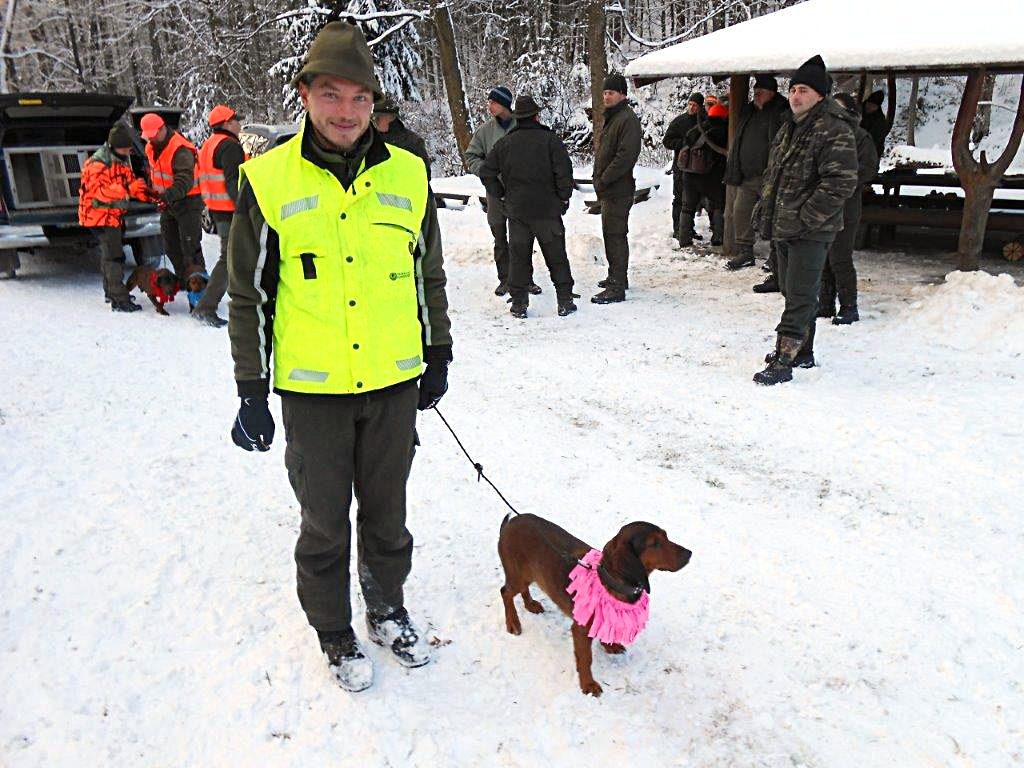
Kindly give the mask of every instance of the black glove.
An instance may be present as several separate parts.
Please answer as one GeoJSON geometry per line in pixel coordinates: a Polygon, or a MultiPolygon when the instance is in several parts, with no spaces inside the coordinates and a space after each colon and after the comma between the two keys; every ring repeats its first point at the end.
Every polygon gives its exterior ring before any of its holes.
{"type": "Polygon", "coordinates": [[[424,410],[434,408],[439,402],[446,392],[448,387],[447,378],[447,362],[434,362],[428,363],[420,379],[419,388],[419,397],[418,410],[424,410]]]}
{"type": "Polygon", "coordinates": [[[561,211],[563,215],[567,213],[569,209],[570,205],[570,200],[566,200],[562,202],[561,211]]]}
{"type": "Polygon", "coordinates": [[[242,397],[240,407],[231,431],[233,443],[247,451],[257,450],[263,452],[268,451],[273,440],[275,428],[274,422],[268,407],[267,397],[242,397]]]}

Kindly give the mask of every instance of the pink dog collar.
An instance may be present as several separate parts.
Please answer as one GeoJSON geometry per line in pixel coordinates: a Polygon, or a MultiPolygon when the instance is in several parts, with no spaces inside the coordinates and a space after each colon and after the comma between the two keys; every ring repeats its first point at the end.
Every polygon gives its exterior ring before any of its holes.
{"type": "Polygon", "coordinates": [[[581,560],[582,565],[576,565],[570,573],[567,591],[573,598],[573,619],[582,626],[591,625],[587,634],[603,643],[629,645],[646,626],[649,614],[649,595],[644,591],[635,603],[628,603],[614,597],[601,583],[597,568],[602,559],[602,551],[592,549],[581,560]]]}

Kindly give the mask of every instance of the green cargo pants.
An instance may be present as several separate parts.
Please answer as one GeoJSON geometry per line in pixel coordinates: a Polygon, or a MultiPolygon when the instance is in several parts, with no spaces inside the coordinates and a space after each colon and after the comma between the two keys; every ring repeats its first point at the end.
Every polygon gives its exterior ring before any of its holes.
{"type": "Polygon", "coordinates": [[[356,517],[357,569],[367,611],[382,616],[404,606],[403,584],[411,568],[413,539],[406,527],[406,486],[415,450],[418,389],[414,381],[391,389],[354,396],[283,395],[282,412],[286,438],[285,462],[290,481],[301,508],[301,526],[295,549],[298,597],[311,626],[320,632],[345,630],[351,625],[350,574],[351,523],[349,513],[353,493],[358,505],[356,517]]]}

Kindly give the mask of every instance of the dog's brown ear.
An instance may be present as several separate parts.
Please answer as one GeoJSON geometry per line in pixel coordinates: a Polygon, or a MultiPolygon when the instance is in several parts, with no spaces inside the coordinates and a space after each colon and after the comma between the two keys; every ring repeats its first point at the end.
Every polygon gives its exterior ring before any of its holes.
{"type": "Polygon", "coordinates": [[[629,584],[639,585],[650,594],[650,585],[647,571],[640,557],[646,532],[639,533],[628,530],[621,530],[606,546],[603,553],[602,564],[610,571],[629,584]]]}
{"type": "Polygon", "coordinates": [[[138,285],[137,278],[137,268],[132,271],[126,283],[125,287],[129,292],[138,285]]]}

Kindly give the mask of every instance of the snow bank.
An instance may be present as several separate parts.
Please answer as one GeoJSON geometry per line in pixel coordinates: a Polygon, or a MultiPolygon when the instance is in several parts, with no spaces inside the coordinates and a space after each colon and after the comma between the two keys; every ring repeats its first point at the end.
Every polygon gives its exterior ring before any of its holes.
{"type": "Polygon", "coordinates": [[[990,350],[994,354],[1018,356],[1024,354],[1024,286],[1017,286],[1010,274],[991,275],[985,272],[965,272],[955,271],[948,274],[944,283],[935,288],[928,288],[930,295],[911,304],[906,313],[908,325],[929,340],[961,350],[990,350]]]}

